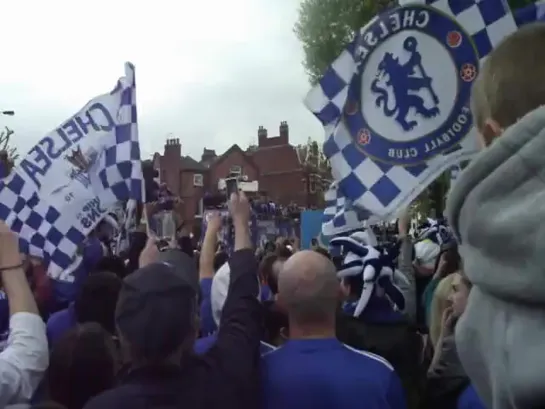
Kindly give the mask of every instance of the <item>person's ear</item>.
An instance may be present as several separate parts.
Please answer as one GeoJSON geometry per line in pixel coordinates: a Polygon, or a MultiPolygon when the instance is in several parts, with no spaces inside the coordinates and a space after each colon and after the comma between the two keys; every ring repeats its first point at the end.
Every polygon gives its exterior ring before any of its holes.
{"type": "Polygon", "coordinates": [[[283,343],[289,339],[289,328],[285,327],[281,327],[280,332],[279,330],[280,337],[283,343]]]}
{"type": "Polygon", "coordinates": [[[479,133],[480,133],[480,140],[482,148],[485,148],[491,145],[494,141],[497,138],[503,133],[503,129],[498,122],[492,119],[487,119],[484,123],[482,128],[479,133]]]}
{"type": "Polygon", "coordinates": [[[275,304],[278,309],[284,312],[285,310],[286,312],[285,306],[286,306],[284,298],[280,295],[282,294],[277,293],[274,297],[275,304]]]}

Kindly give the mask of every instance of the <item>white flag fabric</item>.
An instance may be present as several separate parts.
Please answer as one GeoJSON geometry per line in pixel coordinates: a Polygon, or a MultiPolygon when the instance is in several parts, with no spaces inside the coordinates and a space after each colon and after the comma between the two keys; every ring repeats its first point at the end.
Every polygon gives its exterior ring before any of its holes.
{"type": "MultiPolygon", "coordinates": [[[[123,210],[123,214],[121,218],[120,229],[119,227],[118,233],[115,239],[116,243],[115,248],[115,254],[119,255],[123,252],[129,249],[130,245],[129,236],[131,232],[135,229],[136,225],[136,212],[138,204],[136,200],[130,199],[132,200],[128,200],[123,210]]],[[[144,187],[143,190],[144,193],[144,187]]]]}
{"type": "Polygon", "coordinates": [[[334,181],[324,196],[325,202],[325,206],[322,223],[322,235],[326,237],[332,237],[340,234],[345,233],[365,227],[369,224],[374,224],[373,215],[364,208],[357,208],[353,206],[340,189],[337,182],[334,181]]]}
{"type": "Polygon", "coordinates": [[[74,257],[78,248],[93,229],[117,201],[129,199],[142,200],[142,175],[136,109],[134,66],[127,62],[124,77],[119,79],[114,90],[91,100],[82,109],[37,143],[4,180],[0,181],[0,217],[19,235],[21,251],[42,258],[48,267],[48,273],[53,279],[70,280],[71,266],[76,265],[74,257]]]}
{"type": "MultiPolygon", "coordinates": [[[[469,106],[470,87],[478,74],[480,63],[504,37],[517,29],[514,17],[502,0],[406,0],[401,0],[399,6],[376,17],[357,33],[354,40],[330,66],[317,86],[312,89],[305,100],[306,105],[325,126],[324,152],[330,162],[335,183],[328,194],[341,193],[349,205],[380,220],[391,220],[401,208],[407,207],[429,184],[450,167],[473,157],[479,149],[469,106]]],[[[341,211],[337,210],[337,217],[323,222],[323,234],[341,233],[361,227],[361,218],[346,217],[345,221],[356,220],[357,225],[342,224],[341,211]]]]}

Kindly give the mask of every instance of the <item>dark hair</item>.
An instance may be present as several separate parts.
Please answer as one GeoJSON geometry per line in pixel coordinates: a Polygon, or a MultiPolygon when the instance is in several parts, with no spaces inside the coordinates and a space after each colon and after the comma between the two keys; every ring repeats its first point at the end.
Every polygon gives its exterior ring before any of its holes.
{"type": "Polygon", "coordinates": [[[115,334],[115,308],[121,287],[122,283],[121,279],[113,273],[107,272],[99,272],[88,276],[83,285],[74,303],[76,319],[78,323],[94,322],[98,323],[111,334],[115,334]]]}
{"type": "Polygon", "coordinates": [[[322,255],[331,260],[332,258],[329,252],[325,249],[321,247],[318,247],[312,250],[322,255]]]}
{"type": "Polygon", "coordinates": [[[49,398],[53,401],[61,404],[70,409],[82,409],[88,400],[100,393],[113,387],[115,383],[116,362],[114,345],[108,333],[96,323],[88,323],[79,326],[65,333],[53,347],[50,357],[50,363],[46,375],[49,398]]]}
{"type": "Polygon", "coordinates": [[[102,258],[96,265],[93,272],[110,272],[115,274],[121,279],[125,278],[128,274],[128,270],[124,262],[120,257],[116,256],[108,256],[102,258]]]}
{"type": "Polygon", "coordinates": [[[222,251],[216,254],[215,253],[213,264],[214,272],[217,272],[229,259],[229,255],[225,252],[222,251]]]}
{"type": "Polygon", "coordinates": [[[282,257],[275,253],[268,253],[262,260],[259,266],[258,271],[259,276],[261,277],[268,286],[274,295],[278,294],[278,279],[277,275],[273,270],[274,264],[278,261],[283,261],[287,260],[287,257],[282,257]]]}
{"type": "Polygon", "coordinates": [[[286,247],[284,246],[277,246],[275,252],[276,255],[280,258],[285,260],[292,256],[293,254],[293,252],[286,247]]]}
{"type": "Polygon", "coordinates": [[[461,258],[458,252],[458,248],[456,242],[452,242],[441,246],[440,253],[436,259],[434,273],[436,272],[440,261],[443,255],[444,256],[445,262],[445,269],[442,273],[442,276],[445,277],[461,269],[461,258]]]}

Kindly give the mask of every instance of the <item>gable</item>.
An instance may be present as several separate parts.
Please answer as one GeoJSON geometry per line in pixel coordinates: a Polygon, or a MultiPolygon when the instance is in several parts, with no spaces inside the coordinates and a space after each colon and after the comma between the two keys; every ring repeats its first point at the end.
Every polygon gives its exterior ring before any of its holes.
{"type": "Polygon", "coordinates": [[[253,160],[259,167],[260,174],[264,175],[268,174],[294,171],[301,168],[295,147],[288,145],[281,145],[283,146],[265,147],[259,148],[251,154],[253,160]]]}
{"type": "Polygon", "coordinates": [[[259,168],[253,160],[252,157],[245,152],[236,144],[234,144],[226,151],[222,155],[217,158],[210,164],[210,168],[216,169],[221,166],[222,168],[223,163],[227,161],[232,165],[236,165],[241,166],[244,168],[250,167],[255,172],[259,172],[259,168]]]}

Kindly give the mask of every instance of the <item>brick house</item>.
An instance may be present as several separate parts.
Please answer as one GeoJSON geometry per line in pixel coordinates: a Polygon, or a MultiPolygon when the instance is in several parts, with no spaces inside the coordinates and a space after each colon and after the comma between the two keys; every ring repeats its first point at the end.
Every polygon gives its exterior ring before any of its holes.
{"type": "Polygon", "coordinates": [[[199,224],[202,213],[202,198],[205,193],[216,193],[220,191],[224,179],[230,175],[237,175],[246,185],[255,187],[255,194],[264,195],[277,203],[286,205],[292,203],[305,207],[319,207],[322,201],[323,193],[320,172],[311,164],[302,161],[297,148],[290,144],[288,122],[280,122],[279,136],[269,137],[267,130],[261,126],[257,130],[258,144],[245,150],[235,144],[222,154],[217,156],[215,150],[204,148],[200,161],[182,154],[182,146],[179,139],[167,139],[163,154],[155,153],[153,157],[154,168],[159,172],[160,181],[167,184],[169,189],[183,199],[184,203],[183,219],[195,228],[199,224]]]}

